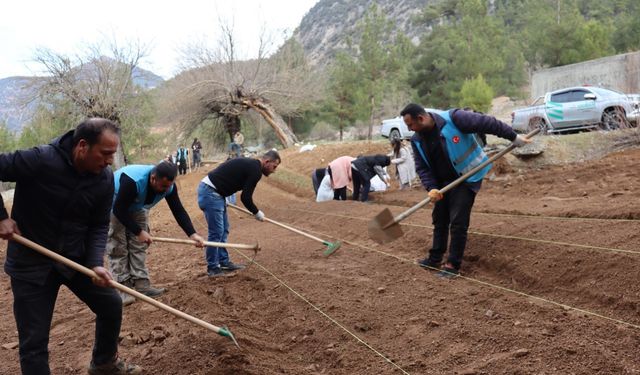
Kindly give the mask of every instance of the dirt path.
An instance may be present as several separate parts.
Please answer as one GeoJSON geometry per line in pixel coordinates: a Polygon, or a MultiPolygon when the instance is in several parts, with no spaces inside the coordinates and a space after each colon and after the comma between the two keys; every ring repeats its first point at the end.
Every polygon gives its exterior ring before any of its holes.
{"type": "MultiPolygon", "coordinates": [[[[240,341],[240,351],[225,339],[138,302],[125,309],[121,355],[143,365],[149,374],[479,374],[638,374],[640,338],[640,221],[637,168],[640,152],[634,149],[596,162],[547,169],[486,183],[474,208],[470,236],[462,271],[464,278],[443,281],[413,262],[424,255],[431,241],[430,210],[419,211],[402,226],[406,236],[384,247],[367,239],[366,222],[386,206],[396,213],[425,196],[420,190],[375,194],[375,204],[336,202],[317,204],[282,190],[282,181],[262,181],[254,199],[268,216],[323,238],[344,240],[343,248],[329,258],[322,257],[323,245],[280,228],[231,211],[231,242],[260,242],[262,249],[253,265],[231,278],[208,280],[202,251],[185,246],[157,244],[150,250],[149,261],[153,282],[169,289],[161,301],[217,325],[228,325],[240,341]]],[[[66,290],[62,291],[56,308],[50,345],[53,374],[84,374],[92,343],[93,315],[66,290]]],[[[0,275],[0,345],[18,341],[11,310],[12,298],[7,275],[0,275]]],[[[179,178],[180,193],[200,233],[206,234],[204,219],[195,202],[195,188],[202,173],[179,178]]],[[[152,229],[157,236],[183,237],[164,203],[152,211],[152,229]]],[[[17,349],[0,349],[1,374],[19,374],[17,349]]],[[[283,166],[295,174],[308,167],[286,162],[283,166]]],[[[233,261],[247,260],[231,250],[233,261]]]]}

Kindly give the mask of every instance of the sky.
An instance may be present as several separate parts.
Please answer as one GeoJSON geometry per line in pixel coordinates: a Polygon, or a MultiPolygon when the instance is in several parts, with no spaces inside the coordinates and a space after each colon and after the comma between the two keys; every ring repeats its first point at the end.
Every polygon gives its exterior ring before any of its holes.
{"type": "Polygon", "coordinates": [[[140,63],[140,67],[150,70],[166,79],[175,75],[179,69],[180,48],[195,41],[216,42],[220,34],[221,20],[232,27],[241,58],[251,58],[257,55],[259,37],[264,31],[273,38],[274,48],[282,44],[285,35],[291,35],[306,14],[319,0],[200,0],[155,1],[141,0],[79,1],[75,0],[16,0],[3,2],[0,6],[0,78],[19,75],[42,75],[42,67],[33,62],[35,50],[42,47],[70,56],[81,52],[86,46],[114,39],[120,44],[138,41],[149,48],[148,56],[140,63]]]}

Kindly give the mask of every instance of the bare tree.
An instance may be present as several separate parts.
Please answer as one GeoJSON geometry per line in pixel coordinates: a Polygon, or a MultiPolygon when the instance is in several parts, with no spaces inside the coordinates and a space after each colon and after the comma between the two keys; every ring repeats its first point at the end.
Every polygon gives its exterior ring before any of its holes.
{"type": "Polygon", "coordinates": [[[179,123],[183,131],[190,133],[199,127],[205,119],[214,117],[225,128],[231,140],[234,133],[240,129],[242,117],[252,110],[258,113],[271,127],[284,147],[289,147],[299,140],[283,119],[283,115],[294,115],[302,102],[309,99],[313,93],[309,72],[300,45],[291,39],[275,54],[268,57],[271,46],[271,40],[264,31],[259,38],[258,55],[254,60],[240,61],[237,55],[237,47],[232,27],[223,23],[218,48],[209,48],[203,43],[192,45],[183,50],[183,71],[167,85],[166,96],[167,100],[163,108],[167,109],[168,119],[179,123]]]}
{"type": "MultiPolygon", "coordinates": [[[[134,84],[136,68],[140,62],[147,54],[146,47],[138,43],[128,43],[122,46],[115,41],[88,45],[86,50],[79,54],[71,56],[55,52],[49,49],[42,48],[36,50],[34,59],[44,67],[46,77],[38,83],[38,99],[48,103],[63,101],[71,104],[76,114],[86,117],[99,117],[106,118],[122,125],[124,121],[135,116],[139,109],[139,103],[134,100],[142,89],[134,84]]],[[[125,165],[124,153],[119,150],[115,167],[125,165]]],[[[133,126],[139,125],[140,121],[130,121],[133,126]]]]}

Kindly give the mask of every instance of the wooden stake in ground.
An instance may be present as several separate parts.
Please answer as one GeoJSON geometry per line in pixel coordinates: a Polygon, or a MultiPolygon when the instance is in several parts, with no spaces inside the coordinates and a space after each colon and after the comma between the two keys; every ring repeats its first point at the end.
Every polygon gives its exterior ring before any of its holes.
{"type": "MultiPolygon", "coordinates": [[[[297,229],[265,217],[264,220],[271,223],[311,239],[319,242],[327,246],[327,249],[322,254],[326,256],[329,256],[336,252],[341,246],[341,241],[332,242],[326,241],[297,229]]],[[[248,214],[253,215],[251,212],[238,206],[232,204],[228,204],[230,207],[248,214]]]]}
{"type": "MultiPolygon", "coordinates": [[[[368,225],[369,237],[378,243],[382,244],[390,242],[404,235],[399,223],[430,202],[430,198],[428,197],[405,211],[394,217],[388,207],[373,218],[368,225]]],[[[443,195],[459,185],[492,162],[498,159],[514,149],[516,147],[512,144],[506,148],[471,170],[440,190],[443,195]]],[[[541,129],[537,128],[524,136],[528,139],[539,133],[541,129]]]]}
{"type": "MultiPolygon", "coordinates": [[[[222,336],[230,338],[236,346],[239,346],[234,336],[228,328],[224,327],[218,327],[180,311],[153,299],[137,291],[127,287],[113,280],[109,281],[110,286],[158,308],[216,333],[222,336]]],[[[30,248],[71,268],[93,279],[99,279],[98,275],[90,269],[68,259],[67,258],[48,249],[19,235],[14,233],[12,240],[30,248]]]]}

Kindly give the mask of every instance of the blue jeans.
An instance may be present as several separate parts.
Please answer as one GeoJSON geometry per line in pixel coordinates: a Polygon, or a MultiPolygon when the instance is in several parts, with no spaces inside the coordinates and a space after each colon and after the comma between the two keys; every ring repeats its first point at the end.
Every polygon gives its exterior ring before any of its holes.
{"type": "MultiPolygon", "coordinates": [[[[213,188],[206,184],[201,182],[198,187],[198,204],[201,210],[203,210],[208,226],[208,241],[217,242],[226,242],[229,231],[229,224],[226,205],[225,198],[216,192],[213,188]]],[[[225,247],[215,247],[207,246],[205,252],[208,271],[220,267],[220,264],[225,264],[229,263],[229,256],[225,247]]]]}
{"type": "Polygon", "coordinates": [[[235,205],[236,203],[236,193],[235,193],[231,195],[227,197],[226,198],[226,202],[235,205]]]}

